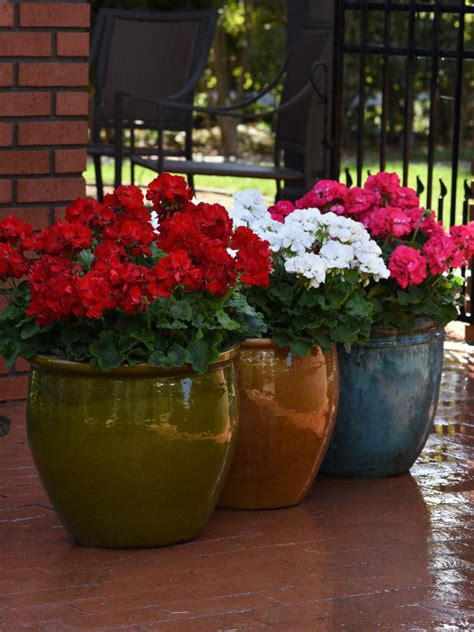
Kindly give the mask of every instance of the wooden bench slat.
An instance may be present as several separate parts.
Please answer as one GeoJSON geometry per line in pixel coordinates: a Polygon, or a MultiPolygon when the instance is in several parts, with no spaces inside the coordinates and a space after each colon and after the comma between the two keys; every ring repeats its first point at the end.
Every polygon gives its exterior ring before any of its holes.
{"type": "MultiPolygon", "coordinates": [[[[298,180],[303,179],[303,174],[299,171],[288,168],[253,164],[249,163],[200,161],[190,160],[175,160],[165,159],[163,162],[163,171],[177,173],[193,175],[212,175],[256,178],[263,179],[298,180]]],[[[132,160],[135,164],[152,170],[157,172],[158,161],[136,157],[132,160]]]]}

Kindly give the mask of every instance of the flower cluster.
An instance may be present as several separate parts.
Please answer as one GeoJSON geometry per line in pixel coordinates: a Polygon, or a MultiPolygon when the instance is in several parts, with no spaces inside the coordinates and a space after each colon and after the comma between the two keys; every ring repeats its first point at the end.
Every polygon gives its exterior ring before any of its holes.
{"type": "Polygon", "coordinates": [[[248,225],[259,235],[269,243],[273,252],[278,254],[287,272],[296,274],[307,280],[307,286],[316,288],[324,282],[327,274],[343,274],[344,270],[357,269],[364,280],[371,278],[377,281],[390,275],[383,261],[381,248],[370,237],[366,229],[359,223],[331,212],[323,214],[316,208],[297,208],[289,202],[279,202],[268,210],[262,197],[257,191],[249,190],[236,195],[233,213],[234,221],[238,224],[248,225]]]}
{"type": "MultiPolygon", "coordinates": [[[[157,325],[170,330],[178,327],[168,312],[165,328],[156,316],[159,306],[165,303],[171,310],[176,301],[186,301],[187,307],[180,310],[191,318],[191,312],[207,311],[236,331],[241,325],[223,318],[221,310],[228,308],[235,313],[231,298],[243,286],[268,285],[271,266],[269,245],[247,228],[234,228],[226,209],[218,204],[192,203],[193,194],[183,178],[162,174],[150,184],[147,194],[160,220],[158,231],[152,224],[151,209],[145,207],[144,193],[136,186],[120,186],[101,203],[91,199],[79,199],[67,209],[65,217],[37,233],[27,224],[13,217],[0,221],[0,279],[13,288],[17,303],[24,301],[25,317],[41,329],[56,328],[60,337],[72,322],[97,328],[90,338],[100,338],[104,328],[114,329],[119,321],[128,332],[143,326],[149,330],[154,317],[157,325]]],[[[135,339],[140,340],[140,334],[135,331],[135,339]]],[[[204,336],[193,330],[192,335],[204,336]]]]}
{"type": "MultiPolygon", "coordinates": [[[[296,202],[295,208],[307,208],[316,206],[323,212],[328,212],[354,219],[364,224],[371,236],[383,244],[388,255],[388,266],[392,276],[402,288],[420,284],[430,275],[438,275],[466,265],[474,254],[474,222],[464,226],[452,227],[450,233],[446,232],[441,222],[437,221],[434,212],[423,209],[414,190],[408,187],[401,186],[399,176],[394,173],[379,173],[368,178],[363,187],[347,187],[339,182],[323,180],[317,183],[311,191],[296,202]]],[[[280,201],[280,205],[289,203],[280,201]]]]}
{"type": "MultiPolygon", "coordinates": [[[[453,226],[448,233],[432,211],[422,208],[416,192],[411,188],[402,186],[396,173],[380,173],[369,177],[362,187],[348,187],[336,181],[324,180],[318,182],[309,193],[294,202],[280,201],[269,209],[270,217],[286,226],[298,210],[318,208],[323,214],[353,220],[365,228],[381,249],[385,263],[391,273],[388,280],[384,274],[374,274],[373,281],[382,281],[375,286],[372,282],[368,295],[373,302],[376,315],[373,323],[393,327],[402,327],[408,331],[414,327],[417,318],[428,316],[442,325],[456,316],[461,281],[453,274],[454,270],[468,265],[474,254],[474,222],[461,226],[453,226]]],[[[370,250],[359,256],[372,258],[370,250]]]]}
{"type": "Polygon", "coordinates": [[[255,190],[246,190],[234,196],[233,220],[236,225],[250,228],[270,245],[275,263],[268,289],[255,289],[247,292],[249,302],[263,313],[270,335],[277,345],[288,348],[296,355],[306,355],[315,344],[326,350],[335,342],[348,345],[366,340],[369,334],[373,307],[364,295],[363,284],[389,277],[389,272],[383,261],[381,249],[360,223],[333,213],[322,214],[317,208],[300,209],[290,202],[282,201],[268,208],[259,192],[255,190]]]}

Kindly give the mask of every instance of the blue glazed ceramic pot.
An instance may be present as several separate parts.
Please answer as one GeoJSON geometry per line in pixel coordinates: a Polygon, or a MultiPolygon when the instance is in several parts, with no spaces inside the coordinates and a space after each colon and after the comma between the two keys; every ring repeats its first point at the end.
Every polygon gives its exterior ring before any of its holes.
{"type": "Polygon", "coordinates": [[[321,470],[323,474],[342,477],[384,477],[398,475],[408,471],[419,455],[430,433],[437,406],[443,359],[444,330],[435,327],[430,323],[421,323],[412,335],[406,335],[397,330],[375,332],[374,336],[363,346],[354,346],[350,354],[339,348],[341,387],[339,409],[333,436],[321,470]]]}

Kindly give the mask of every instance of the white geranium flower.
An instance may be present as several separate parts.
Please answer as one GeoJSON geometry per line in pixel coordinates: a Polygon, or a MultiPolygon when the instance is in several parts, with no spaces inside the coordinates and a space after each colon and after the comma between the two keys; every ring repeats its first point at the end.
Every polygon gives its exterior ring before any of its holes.
{"type": "Polygon", "coordinates": [[[319,229],[322,215],[318,208],[312,208],[310,209],[297,209],[287,216],[285,225],[300,226],[304,230],[314,230],[319,229]]]}
{"type": "Polygon", "coordinates": [[[325,262],[322,257],[313,253],[306,253],[306,254],[293,257],[286,260],[284,266],[286,271],[289,273],[299,274],[310,281],[310,286],[315,288],[319,287],[320,284],[325,282],[326,272],[327,268],[325,262]]]}
{"type": "Polygon", "coordinates": [[[150,222],[156,233],[158,231],[159,221],[158,215],[155,210],[151,211],[151,217],[150,222]]]}
{"type": "Polygon", "coordinates": [[[352,246],[348,244],[345,244],[335,240],[329,240],[320,249],[320,255],[326,262],[327,268],[332,268],[343,269],[350,268],[354,258],[354,250],[352,246]]]}
{"type": "Polygon", "coordinates": [[[363,225],[348,218],[344,218],[336,215],[335,220],[327,224],[328,233],[331,238],[347,243],[354,243],[364,238],[365,234],[368,238],[369,235],[363,225]]]}
{"type": "Polygon", "coordinates": [[[255,189],[247,189],[237,193],[233,196],[235,204],[243,207],[247,209],[252,209],[262,207],[267,211],[267,208],[262,194],[259,190],[255,189]]]}
{"type": "Polygon", "coordinates": [[[235,194],[234,197],[234,207],[231,215],[236,226],[246,225],[252,227],[255,222],[260,220],[264,221],[267,215],[269,215],[263,196],[260,191],[253,189],[248,189],[235,194]]]}
{"type": "Polygon", "coordinates": [[[286,223],[281,225],[281,227],[275,237],[274,240],[275,245],[278,245],[280,250],[288,250],[296,254],[302,254],[311,250],[314,240],[314,236],[312,232],[306,231],[297,224],[291,223],[286,223]]]}
{"type": "Polygon", "coordinates": [[[261,192],[255,189],[251,189],[235,194],[234,199],[234,208],[231,215],[235,225],[247,225],[258,235],[269,242],[272,252],[279,255],[287,272],[291,274],[296,274],[308,280],[311,287],[316,287],[325,282],[327,273],[351,268],[359,270],[366,277],[371,276],[376,280],[389,277],[389,272],[382,259],[382,251],[361,223],[331,212],[321,214],[318,208],[296,209],[286,217],[285,223],[281,223],[271,218],[261,192]]]}
{"type": "Polygon", "coordinates": [[[352,267],[358,268],[362,272],[372,275],[375,281],[378,281],[389,277],[390,273],[381,256],[377,253],[369,250],[366,251],[359,249],[352,267]]]}

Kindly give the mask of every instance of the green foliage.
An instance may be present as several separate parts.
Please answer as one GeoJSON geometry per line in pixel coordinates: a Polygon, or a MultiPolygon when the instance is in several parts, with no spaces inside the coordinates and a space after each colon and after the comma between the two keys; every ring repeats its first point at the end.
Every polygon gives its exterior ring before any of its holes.
{"type": "Polygon", "coordinates": [[[430,318],[441,327],[458,317],[458,310],[463,301],[462,293],[463,279],[452,274],[447,275],[429,276],[421,285],[412,285],[403,291],[393,280],[384,280],[371,286],[367,291],[367,295],[374,307],[374,326],[386,328],[396,328],[408,333],[414,330],[417,320],[421,318],[430,318]]]}
{"type": "Polygon", "coordinates": [[[142,363],[165,367],[189,364],[198,372],[205,371],[209,363],[217,359],[220,352],[233,346],[245,338],[260,336],[266,331],[262,319],[239,292],[226,297],[217,297],[202,293],[183,293],[176,297],[156,299],[145,313],[132,316],[119,310],[114,310],[99,320],[95,319],[79,318],[45,327],[36,325],[33,318],[26,316],[29,295],[26,283],[21,283],[13,292],[9,304],[0,314],[0,353],[11,367],[18,357],[31,358],[39,352],[78,362],[90,362],[106,372],[123,364],[131,366],[142,363]]]}
{"type": "Polygon", "coordinates": [[[360,285],[358,272],[354,270],[346,271],[344,276],[328,276],[325,283],[317,288],[307,288],[295,275],[289,274],[279,266],[271,276],[270,288],[251,288],[248,292],[249,303],[263,313],[270,334],[274,342],[281,347],[288,347],[294,355],[307,355],[316,344],[326,352],[333,343],[344,344],[347,348],[354,343],[362,343],[368,339],[373,315],[373,306],[365,291],[360,285]]]}

